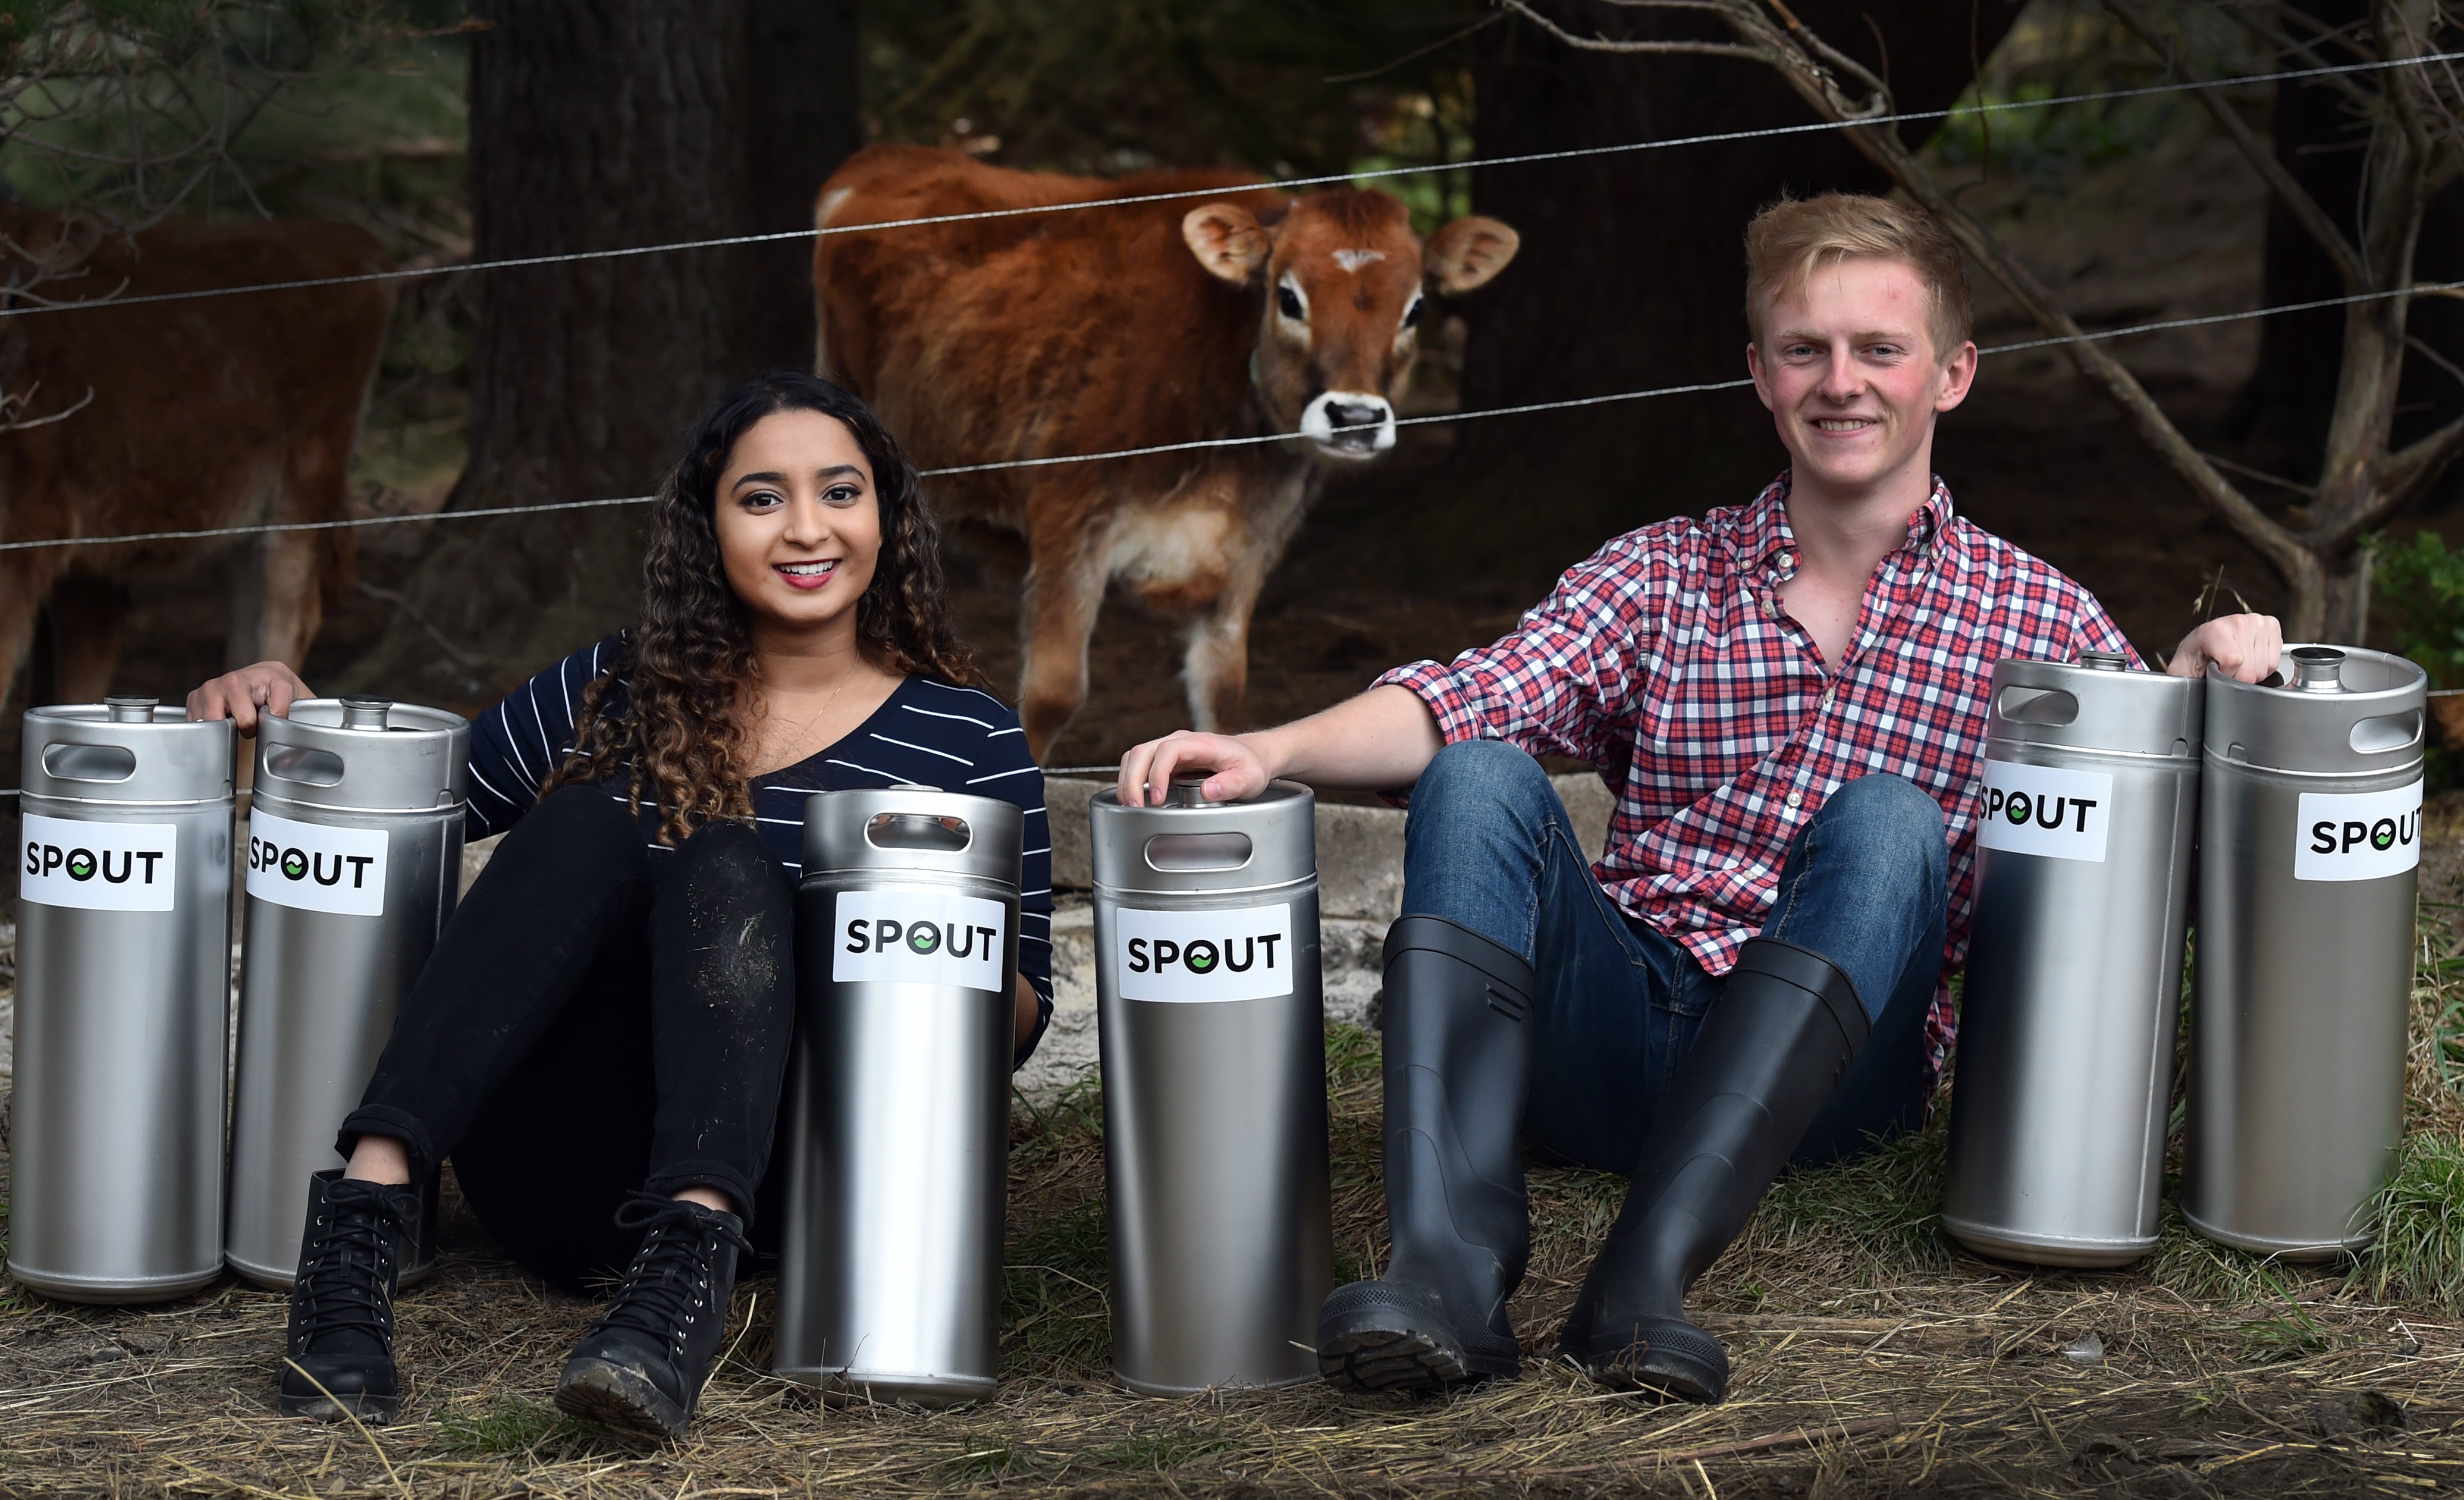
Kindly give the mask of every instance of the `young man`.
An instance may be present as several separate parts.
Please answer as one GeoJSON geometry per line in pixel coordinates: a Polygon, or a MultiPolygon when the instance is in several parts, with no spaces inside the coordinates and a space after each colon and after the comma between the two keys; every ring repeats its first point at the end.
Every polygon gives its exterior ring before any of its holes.
{"type": "MultiPolygon", "coordinates": [[[[1651,525],[1609,542],[1494,646],[1392,671],[1366,694],[1310,718],[1251,735],[1174,734],[1124,757],[1119,795],[1133,805],[1199,770],[1210,800],[1247,798],[1280,775],[1331,787],[1411,788],[1403,912],[1386,940],[1384,1168],[1393,1246],[1384,1276],[1334,1291],[1322,1312],[1318,1357],[1328,1379],[1355,1388],[1422,1390],[1518,1373],[1520,1349],[1505,1310],[1525,1269],[1529,1229],[1518,1144],[1633,1177],[1628,1198],[1564,1328],[1560,1352],[1602,1382],[1705,1402],[1723,1398],[1729,1369],[1722,1345],[1684,1317],[1683,1294],[1742,1227],[1783,1164],[1829,1161],[1921,1121],[1954,1026],[1945,980],[1965,959],[1976,778],[1993,662],[2130,649],[2095,599],[2057,571],[1959,518],[1929,464],[1935,419],[1965,398],[1978,363],[1960,251],[1929,218],[1881,198],[1831,195],[1767,208],[1748,229],[1748,365],[1792,463],[1749,505],[1651,525]],[[1603,860],[1588,869],[1536,755],[1589,761],[1618,797],[1603,860]]],[[[2246,614],[2205,624],[2182,641],[2167,670],[2259,678],[2282,649],[2275,620],[2246,614]]]]}

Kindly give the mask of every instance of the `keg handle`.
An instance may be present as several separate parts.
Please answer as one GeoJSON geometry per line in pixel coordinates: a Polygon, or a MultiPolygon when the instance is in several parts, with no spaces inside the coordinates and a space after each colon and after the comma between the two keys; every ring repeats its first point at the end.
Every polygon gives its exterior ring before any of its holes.
{"type": "Polygon", "coordinates": [[[1995,699],[1994,710],[1996,716],[2007,722],[2057,727],[2075,723],[2079,709],[2077,696],[2063,690],[2013,685],[2003,689],[1995,699]]]}
{"type": "Polygon", "coordinates": [[[1221,831],[1157,834],[1147,841],[1142,854],[1150,868],[1161,873],[1219,872],[1239,870],[1248,863],[1254,850],[1251,839],[1244,832],[1221,831]]]}
{"type": "Polygon", "coordinates": [[[864,829],[867,842],[878,849],[916,852],[953,853],[964,850],[972,844],[972,828],[965,820],[955,816],[912,812],[879,812],[869,819],[864,829]]]}
{"type": "Polygon", "coordinates": [[[122,783],[134,775],[137,765],[135,752],[121,745],[60,742],[44,747],[40,760],[44,774],[53,780],[102,783],[122,783]]]}
{"type": "Polygon", "coordinates": [[[263,774],[269,778],[326,788],[338,784],[343,780],[345,768],[342,759],[331,752],[303,745],[269,745],[263,752],[263,774]]]}
{"type": "Polygon", "coordinates": [[[2353,724],[2348,734],[2348,746],[2359,754],[2381,754],[2411,748],[2421,742],[2424,729],[2423,715],[2418,709],[2393,715],[2362,719],[2353,724]]]}

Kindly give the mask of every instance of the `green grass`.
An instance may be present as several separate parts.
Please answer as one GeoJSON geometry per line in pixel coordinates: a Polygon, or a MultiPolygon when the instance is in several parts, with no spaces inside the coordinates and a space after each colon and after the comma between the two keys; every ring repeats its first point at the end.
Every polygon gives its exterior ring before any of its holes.
{"type": "Polygon", "coordinates": [[[1098,1197],[1044,1218],[1012,1246],[1004,1274],[1001,1325],[1004,1362],[1013,1368],[1036,1371],[1104,1369],[1110,1362],[1110,1312],[1104,1290],[1109,1279],[1109,1227],[1104,1202],[1098,1197]]]}
{"type": "Polygon", "coordinates": [[[1191,1431],[1138,1434],[1096,1453],[1097,1460],[1111,1467],[1133,1470],[1161,1471],[1177,1468],[1201,1457],[1243,1447],[1242,1442],[1220,1431],[1191,1431]]]}
{"type": "Polygon", "coordinates": [[[1378,1076],[1382,1066],[1382,1051],[1378,1038],[1357,1026],[1339,1024],[1328,1026],[1325,1043],[1328,1083],[1331,1090],[1336,1090],[1378,1076]]]}
{"type": "Polygon", "coordinates": [[[943,1469],[954,1482],[971,1484],[1026,1472],[1032,1466],[1031,1455],[1024,1449],[1005,1440],[969,1438],[960,1451],[944,1463],[943,1469]]]}
{"type": "Polygon", "coordinates": [[[1926,1129],[1884,1142],[1870,1152],[1826,1168],[1787,1171],[1777,1180],[1759,1210],[1757,1224],[1773,1226],[1784,1239],[1817,1233],[1845,1244],[1879,1270],[1937,1270],[1949,1266],[1952,1254],[1938,1226],[1947,1157],[1949,1114],[1946,1100],[1926,1129]]]}
{"type": "Polygon", "coordinates": [[[2434,1306],[2450,1312],[2464,1311],[2464,1142],[2423,1128],[2407,1136],[2398,1167],[2376,1203],[2380,1230],[2376,1245],[2359,1258],[2352,1270],[2352,1282],[2378,1301],[2434,1306]]]}
{"type": "Polygon", "coordinates": [[[514,1397],[498,1397],[483,1408],[448,1411],[436,1420],[441,1445],[450,1451],[501,1455],[538,1455],[542,1449],[587,1442],[594,1430],[548,1405],[514,1397]]]}

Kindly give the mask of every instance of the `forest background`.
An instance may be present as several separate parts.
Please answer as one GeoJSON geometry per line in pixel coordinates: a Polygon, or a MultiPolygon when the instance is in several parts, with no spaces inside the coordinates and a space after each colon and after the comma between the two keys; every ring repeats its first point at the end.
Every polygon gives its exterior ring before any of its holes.
{"type": "MultiPolygon", "coordinates": [[[[812,357],[808,245],[795,241],[471,275],[459,262],[803,228],[818,184],[847,152],[869,141],[940,143],[999,165],[1110,174],[1155,165],[1229,165],[1282,178],[1414,165],[1428,172],[1382,179],[1425,229],[1474,207],[1522,231],[1516,264],[1437,328],[1411,409],[1426,415],[1728,379],[1741,373],[1742,223],[1776,193],[1890,186],[1836,133],[1489,166],[1447,164],[1806,121],[1807,109],[1769,70],[1724,59],[1585,54],[1483,2],[858,0],[297,1],[188,6],[94,5],[195,102],[204,75],[250,106],[169,193],[62,149],[128,134],[110,115],[20,108],[0,162],[17,193],[129,219],[162,212],[346,218],[377,232],[399,261],[437,273],[405,283],[358,457],[355,503],[373,516],[647,494],[694,409],[737,378],[812,357]]],[[[2178,50],[2160,55],[2092,0],[1799,5],[1808,25],[1887,75],[1903,110],[1955,109],[1901,136],[2092,330],[2334,296],[2335,272],[2188,93],[1982,114],[1973,107],[2283,67],[2262,26],[2278,8],[2226,1],[2156,7],[2178,50]]],[[[1730,390],[1408,430],[1390,462],[1338,476],[1261,602],[1251,714],[1271,720],[1352,692],[1384,664],[1487,640],[1559,570],[1624,528],[1748,498],[1783,460],[1751,395],[1730,390]]],[[[2281,604],[2277,580],[2052,350],[1989,358],[1971,403],[1946,421],[1937,463],[1965,511],[2087,583],[2145,651],[2163,651],[2204,611],[2281,604]]],[[[638,509],[374,528],[360,534],[307,673],[321,689],[364,685],[469,709],[628,616],[637,583],[638,509]]],[[[2116,340],[2110,348],[2274,518],[2299,522],[2333,394],[2343,315],[2333,309],[2116,340]]],[[[247,540],[183,550],[123,580],[135,608],[118,688],[172,696],[222,665],[225,602],[247,540]]],[[[1095,695],[1055,759],[1092,762],[1181,721],[1176,651],[1119,599],[1096,637],[1095,695]]],[[[2360,170],[2356,121],[2325,81],[2231,89],[2231,107],[2325,204],[2349,204],[2360,170]]],[[[968,530],[951,549],[970,633],[1000,683],[1014,680],[1015,539],[968,530]]],[[[2464,304],[2417,303],[2397,441],[2464,410],[2464,304]]],[[[2464,192],[2448,187],[2420,240],[2420,279],[2464,276],[2464,192]]],[[[1980,342],[2028,338],[2035,325],[1980,275],[1980,342]]],[[[1576,0],[1545,9],[1572,31],[1626,34],[1631,10],[1576,0]]],[[[2451,473],[2391,530],[2445,526],[2459,485],[2451,473]]],[[[2373,642],[2392,645],[2412,622],[2400,596],[2367,618],[2373,642]]],[[[2362,16],[2360,0],[2310,0],[2297,11],[2331,28],[2362,16]]],[[[2392,576],[2437,627],[2433,578],[2392,576]]]]}

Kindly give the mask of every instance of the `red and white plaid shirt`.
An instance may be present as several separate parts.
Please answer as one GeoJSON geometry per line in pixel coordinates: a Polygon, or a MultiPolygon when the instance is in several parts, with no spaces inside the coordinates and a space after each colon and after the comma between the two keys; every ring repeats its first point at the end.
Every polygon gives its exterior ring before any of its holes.
{"type": "Polygon", "coordinates": [[[1622,909],[1674,939],[1710,974],[1726,974],[1770,915],[1789,842],[1839,784],[1868,773],[1897,773],[1935,797],[1947,819],[1950,891],[1944,971],[1927,1026],[1937,1070],[1956,1032],[1947,978],[1964,963],[1970,910],[1976,784],[1993,663],[2011,657],[2073,661],[2081,650],[2131,651],[2121,631],[2091,594],[2052,567],[1955,515],[1942,480],[1909,519],[1905,543],[1884,559],[1868,586],[1845,658],[1832,671],[1778,596],[1799,565],[1781,475],[1750,504],[1657,523],[1616,539],[1576,567],[1506,638],[1442,665],[1418,662],[1378,679],[1407,687],[1428,703],[1447,742],[1484,738],[1594,763],[1618,801],[1595,874],[1622,909]]]}

